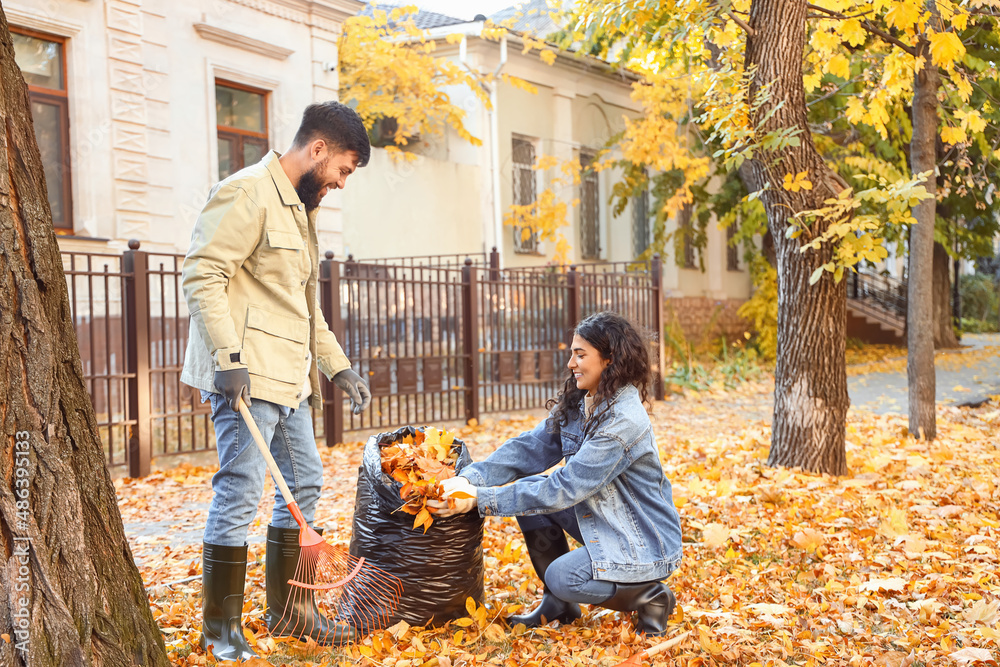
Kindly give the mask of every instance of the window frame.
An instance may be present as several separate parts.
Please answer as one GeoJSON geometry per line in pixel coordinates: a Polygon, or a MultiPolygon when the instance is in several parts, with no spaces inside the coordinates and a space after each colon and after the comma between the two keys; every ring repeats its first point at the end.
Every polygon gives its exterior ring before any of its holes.
{"type": "Polygon", "coordinates": [[[652,243],[651,219],[649,214],[650,194],[648,187],[632,199],[632,237],[633,253],[634,257],[638,257],[644,253],[652,243]],[[640,248],[640,242],[645,241],[640,248]]]}
{"type": "Polygon", "coordinates": [[[585,149],[581,149],[579,156],[579,162],[581,167],[580,186],[580,244],[581,258],[585,260],[600,260],[602,251],[601,238],[601,200],[600,173],[589,167],[597,160],[597,152],[585,149]],[[588,184],[592,184],[594,189],[594,196],[592,207],[588,207],[586,192],[588,184]],[[593,227],[588,237],[587,220],[588,208],[592,208],[593,220],[593,227]]]}
{"type": "MultiPolygon", "coordinates": [[[[263,142],[263,150],[262,154],[266,155],[270,148],[269,134],[270,130],[270,90],[260,88],[215,76],[212,89],[215,94],[213,102],[216,108],[218,104],[217,87],[224,87],[251,93],[262,96],[263,132],[255,132],[222,124],[216,112],[216,167],[218,171],[218,151],[219,143],[224,139],[235,141],[236,149],[233,153],[233,157],[239,159],[239,166],[234,169],[230,175],[248,166],[244,162],[244,142],[250,139],[250,143],[263,142]]],[[[217,172],[220,181],[225,179],[217,172]]]]}
{"type": "Polygon", "coordinates": [[[678,253],[678,264],[680,268],[693,270],[697,268],[697,261],[696,252],[693,240],[694,230],[694,207],[690,204],[685,204],[683,208],[677,213],[677,229],[681,236],[681,252],[678,253]]]}
{"type": "MultiPolygon", "coordinates": [[[[74,217],[72,187],[73,174],[72,165],[72,152],[70,143],[69,92],[69,84],[67,60],[66,37],[13,25],[8,28],[13,33],[59,44],[62,89],[55,89],[29,84],[25,81],[28,90],[29,104],[34,103],[47,104],[59,108],[59,131],[62,148],[61,153],[61,164],[63,171],[61,181],[62,198],[65,211],[65,219],[60,221],[52,220],[54,230],[57,234],[70,235],[74,233],[74,217]]],[[[47,188],[52,185],[46,181],[47,188]]]]}
{"type": "MultiPolygon", "coordinates": [[[[538,173],[534,168],[534,164],[537,159],[537,141],[528,137],[514,134],[511,138],[511,200],[513,205],[525,206],[537,202],[538,194],[538,173]],[[531,202],[523,203],[518,202],[519,184],[519,176],[522,171],[529,172],[533,198],[531,202]],[[515,158],[516,153],[515,146],[516,142],[521,142],[531,148],[531,163],[518,162],[515,158]]],[[[533,230],[530,240],[524,241],[522,229],[519,225],[512,226],[513,249],[516,254],[531,255],[540,255],[538,230],[533,230]]]]}
{"type": "Polygon", "coordinates": [[[727,272],[738,272],[742,271],[739,261],[739,245],[732,242],[736,235],[737,230],[736,228],[737,222],[733,221],[726,229],[727,272]]]}

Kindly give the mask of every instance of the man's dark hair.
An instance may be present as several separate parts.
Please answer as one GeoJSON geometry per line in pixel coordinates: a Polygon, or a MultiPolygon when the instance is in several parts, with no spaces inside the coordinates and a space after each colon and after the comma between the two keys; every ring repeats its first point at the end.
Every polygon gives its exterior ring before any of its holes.
{"type": "Polygon", "coordinates": [[[353,151],[359,156],[358,168],[366,166],[370,158],[370,141],[362,120],[355,110],[336,101],[326,101],[309,105],[304,111],[302,121],[293,141],[293,147],[300,148],[317,139],[323,139],[337,151],[342,152],[353,151]]]}

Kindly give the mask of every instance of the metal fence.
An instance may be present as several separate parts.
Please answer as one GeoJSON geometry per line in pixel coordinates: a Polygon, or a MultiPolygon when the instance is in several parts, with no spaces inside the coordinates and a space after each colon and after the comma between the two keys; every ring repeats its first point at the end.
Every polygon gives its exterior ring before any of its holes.
{"type": "MultiPolygon", "coordinates": [[[[496,252],[489,255],[471,255],[456,266],[456,256],[427,257],[398,262],[336,261],[330,252],[320,264],[319,293],[323,313],[358,372],[368,380],[374,397],[370,409],[355,416],[341,391],[323,378],[323,405],[312,413],[316,434],[330,445],[343,441],[343,432],[478,418],[483,414],[540,407],[562,386],[573,327],[583,316],[606,309],[621,312],[646,331],[652,346],[655,369],[653,395],[662,399],[662,318],[659,258],[650,262],[500,270],[496,252]]],[[[190,321],[179,283],[183,255],[145,253],[134,240],[121,256],[66,252],[63,256],[86,381],[92,395],[109,467],[126,467],[129,476],[148,475],[152,458],[214,450],[214,436],[207,403],[201,403],[199,392],[179,382],[190,321]]]]}

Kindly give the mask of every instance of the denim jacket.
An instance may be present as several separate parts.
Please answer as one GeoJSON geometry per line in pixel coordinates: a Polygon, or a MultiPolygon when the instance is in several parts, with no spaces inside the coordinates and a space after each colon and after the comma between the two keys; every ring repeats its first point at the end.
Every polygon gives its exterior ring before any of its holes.
{"type": "Polygon", "coordinates": [[[593,432],[584,435],[583,400],[578,414],[572,416],[568,424],[554,433],[548,431],[546,419],[533,429],[507,441],[484,461],[469,465],[460,473],[478,488],[478,505],[481,515],[512,516],[542,514],[573,508],[592,563],[594,579],[616,582],[633,583],[663,579],[678,567],[682,554],[680,518],[673,504],[671,485],[664,475],[649,418],[635,386],[626,386],[612,398],[609,414],[593,432]],[[564,459],[566,463],[547,476],[539,475],[564,459]]]}

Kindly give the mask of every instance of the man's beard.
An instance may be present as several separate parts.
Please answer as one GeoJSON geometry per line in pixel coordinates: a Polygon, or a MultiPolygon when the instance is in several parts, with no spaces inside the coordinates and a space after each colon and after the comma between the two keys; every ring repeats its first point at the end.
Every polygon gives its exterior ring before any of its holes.
{"type": "Polygon", "coordinates": [[[324,186],[320,181],[318,175],[322,169],[325,173],[326,161],[324,162],[314,166],[311,170],[305,173],[300,177],[299,182],[295,189],[307,212],[311,212],[319,207],[322,197],[320,193],[324,186]]]}

